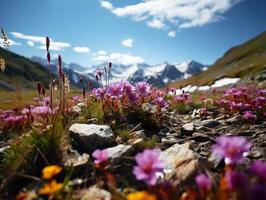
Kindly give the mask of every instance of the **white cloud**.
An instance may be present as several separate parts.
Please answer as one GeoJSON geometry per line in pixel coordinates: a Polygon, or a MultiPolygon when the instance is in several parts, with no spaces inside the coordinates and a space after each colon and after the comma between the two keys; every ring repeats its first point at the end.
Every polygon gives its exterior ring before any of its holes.
{"type": "Polygon", "coordinates": [[[168,36],[174,38],[176,36],[176,32],[174,31],[169,31],[168,34],[168,36]]]}
{"type": "Polygon", "coordinates": [[[114,14],[119,17],[131,16],[133,20],[140,21],[147,21],[148,26],[159,29],[164,28],[165,24],[173,26],[179,28],[188,28],[202,26],[223,19],[222,13],[223,14],[235,5],[244,0],[144,0],[137,3],[129,5],[122,7],[114,7],[110,2],[106,1],[101,1],[101,6],[109,10],[114,14]]]}
{"type": "Polygon", "coordinates": [[[127,65],[131,65],[139,63],[143,63],[144,61],[144,59],[142,57],[138,56],[134,56],[130,54],[122,53],[112,53],[108,55],[95,55],[92,59],[92,61],[99,63],[108,62],[114,62],[112,63],[127,65]]]}
{"type": "MultiPolygon", "coordinates": [[[[46,49],[46,37],[40,36],[25,35],[25,34],[17,32],[12,32],[10,33],[14,36],[13,37],[21,39],[28,40],[27,44],[28,42],[32,41],[31,42],[37,43],[42,46],[38,46],[37,48],[42,49],[46,49]]],[[[54,41],[54,40],[50,38],[50,50],[59,51],[61,51],[65,49],[66,48],[71,47],[71,44],[70,44],[66,42],[60,42],[54,41]]]]}
{"type": "Polygon", "coordinates": [[[22,33],[16,32],[11,32],[12,35],[17,38],[26,40],[31,41],[42,44],[45,44],[46,42],[46,37],[36,36],[26,35],[22,33]]]}
{"type": "Polygon", "coordinates": [[[74,51],[78,53],[89,53],[90,51],[91,50],[87,47],[81,47],[77,46],[73,48],[74,51]]]}
{"type": "MultiPolygon", "coordinates": [[[[22,44],[20,43],[10,39],[8,39],[9,45],[10,46],[19,46],[22,44]]],[[[5,48],[4,44],[2,39],[0,39],[0,47],[5,48]]]]}
{"type": "Polygon", "coordinates": [[[107,52],[103,50],[100,50],[96,53],[99,55],[107,55],[107,52]]]}
{"type": "Polygon", "coordinates": [[[107,9],[108,10],[112,10],[113,8],[112,4],[110,2],[106,1],[102,1],[100,2],[102,7],[107,9]]]}
{"type": "Polygon", "coordinates": [[[157,19],[153,19],[153,20],[147,22],[148,26],[153,28],[160,29],[164,28],[165,25],[164,24],[161,20],[157,19]]]}
{"type": "Polygon", "coordinates": [[[35,46],[35,43],[32,41],[27,41],[28,46],[33,47],[35,46]]]}
{"type": "Polygon", "coordinates": [[[127,38],[129,39],[126,39],[122,41],[121,42],[121,43],[123,46],[131,48],[133,45],[133,39],[131,38],[127,38]]]}
{"type": "MultiPolygon", "coordinates": [[[[61,51],[69,47],[70,47],[72,46],[68,43],[64,42],[52,42],[51,40],[50,47],[49,49],[55,51],[61,51]]],[[[37,48],[42,49],[46,50],[44,49],[46,49],[46,45],[43,45],[37,48]]]]}

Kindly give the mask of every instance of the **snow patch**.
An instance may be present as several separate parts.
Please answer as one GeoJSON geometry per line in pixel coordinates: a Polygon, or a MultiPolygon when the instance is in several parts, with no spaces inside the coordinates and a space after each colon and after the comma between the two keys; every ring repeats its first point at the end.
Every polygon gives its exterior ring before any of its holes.
{"type": "Polygon", "coordinates": [[[211,86],[212,88],[221,87],[226,85],[233,84],[239,81],[241,79],[239,78],[225,78],[227,77],[214,81],[216,82],[211,86]]]}

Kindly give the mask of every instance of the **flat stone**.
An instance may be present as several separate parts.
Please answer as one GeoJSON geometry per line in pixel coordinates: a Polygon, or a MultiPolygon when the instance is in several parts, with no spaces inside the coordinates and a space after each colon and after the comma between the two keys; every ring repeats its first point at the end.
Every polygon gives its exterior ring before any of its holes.
{"type": "Polygon", "coordinates": [[[110,127],[110,126],[105,125],[85,124],[80,124],[76,123],[78,124],[73,124],[69,129],[70,134],[72,138],[74,141],[74,145],[76,149],[80,152],[85,153],[92,153],[94,150],[99,149],[106,148],[112,146],[113,146],[114,142],[113,132],[112,131],[110,127]]]}
{"type": "Polygon", "coordinates": [[[166,167],[165,170],[165,176],[166,180],[173,182],[174,184],[185,183],[193,182],[195,177],[197,174],[199,170],[199,165],[197,157],[193,151],[189,148],[189,145],[190,144],[186,143],[181,145],[180,144],[176,144],[167,149],[163,151],[160,157],[164,162],[166,167]]]}
{"type": "Polygon", "coordinates": [[[230,124],[234,124],[238,122],[239,122],[240,118],[240,116],[236,115],[238,116],[234,116],[230,118],[225,120],[226,123],[230,124]]]}
{"type": "Polygon", "coordinates": [[[192,136],[194,137],[193,140],[197,142],[205,142],[210,141],[210,136],[200,133],[196,132],[195,134],[194,132],[192,136]]]}
{"type": "Polygon", "coordinates": [[[195,128],[194,123],[191,122],[191,123],[184,124],[181,129],[181,133],[187,135],[192,135],[193,131],[194,133],[195,128]]]}
{"type": "Polygon", "coordinates": [[[207,127],[210,128],[214,128],[220,125],[221,123],[219,121],[212,119],[207,119],[209,120],[205,120],[201,121],[201,126],[207,127]]]}
{"type": "Polygon", "coordinates": [[[106,149],[108,153],[109,160],[112,164],[116,164],[120,163],[123,159],[123,156],[128,156],[132,155],[132,154],[134,150],[133,146],[129,145],[120,144],[114,147],[108,148],[106,149]]]}
{"type": "Polygon", "coordinates": [[[77,190],[79,191],[75,194],[73,199],[90,200],[111,200],[112,196],[111,193],[105,190],[100,188],[95,185],[96,186],[92,186],[88,189],[87,189],[77,190]]]}

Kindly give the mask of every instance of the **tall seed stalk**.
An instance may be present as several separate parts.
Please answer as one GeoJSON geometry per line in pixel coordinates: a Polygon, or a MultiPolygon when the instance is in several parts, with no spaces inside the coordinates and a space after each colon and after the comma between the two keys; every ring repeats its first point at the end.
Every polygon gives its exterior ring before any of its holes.
{"type": "Polygon", "coordinates": [[[51,60],[49,48],[50,46],[50,40],[48,36],[46,38],[46,44],[47,58],[48,64],[50,75],[49,89],[50,91],[50,108],[52,112],[53,110],[53,82],[52,84],[53,80],[52,73],[51,60]]]}

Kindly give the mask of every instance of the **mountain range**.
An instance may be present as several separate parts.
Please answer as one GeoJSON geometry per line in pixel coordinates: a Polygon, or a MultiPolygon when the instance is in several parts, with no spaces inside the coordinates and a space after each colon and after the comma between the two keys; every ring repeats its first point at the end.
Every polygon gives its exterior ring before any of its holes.
{"type": "MultiPolygon", "coordinates": [[[[191,85],[201,86],[210,84],[224,77],[238,77],[242,78],[254,74],[263,74],[262,71],[266,71],[266,32],[264,32],[254,38],[238,46],[232,48],[227,51],[224,56],[217,60],[213,65],[209,66],[204,65],[192,60],[187,61],[177,64],[172,64],[165,62],[158,65],[149,65],[144,63],[132,65],[123,65],[113,63],[111,73],[111,83],[120,80],[128,80],[133,83],[140,81],[146,81],[154,86],[162,87],[166,86],[177,87],[191,85]]],[[[49,77],[49,73],[46,59],[38,57],[27,58],[1,48],[0,49],[0,56],[6,61],[6,69],[4,73],[0,73],[0,90],[14,90],[18,86],[22,89],[35,89],[38,81],[42,82],[47,88],[49,77]]],[[[92,66],[89,68],[84,67],[76,63],[63,63],[63,72],[69,77],[71,85],[75,87],[80,87],[79,79],[82,77],[85,83],[89,82],[93,82],[94,87],[99,86],[95,79],[95,71],[98,69],[103,69],[107,63],[92,66]]],[[[57,60],[52,60],[52,67],[55,78],[57,75],[57,60]]]]}
{"type": "MultiPolygon", "coordinates": [[[[165,86],[165,85],[191,76],[199,73],[204,70],[208,67],[192,60],[190,60],[177,64],[170,64],[166,62],[162,64],[156,65],[149,65],[145,63],[130,65],[123,65],[113,64],[111,71],[111,82],[115,82],[119,80],[127,80],[131,82],[131,83],[135,83],[141,81],[145,81],[149,83],[154,86],[161,87],[165,86]]],[[[90,69],[86,70],[86,73],[91,74],[95,74],[96,69],[103,69],[104,66],[107,66],[107,63],[102,63],[104,64],[92,66],[90,69]]]]}

